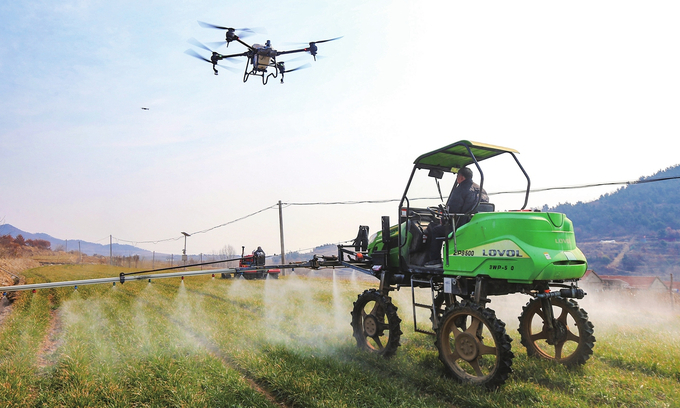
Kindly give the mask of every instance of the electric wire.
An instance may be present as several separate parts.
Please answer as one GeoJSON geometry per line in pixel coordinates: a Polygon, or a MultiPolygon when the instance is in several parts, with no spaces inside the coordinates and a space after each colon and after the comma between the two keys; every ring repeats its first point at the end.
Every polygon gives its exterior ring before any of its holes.
{"type": "MultiPolygon", "coordinates": [[[[632,181],[608,182],[590,184],[569,186],[549,187],[543,188],[531,189],[530,192],[539,192],[559,190],[565,190],[586,188],[607,186],[620,185],[629,185],[642,184],[661,181],[665,181],[677,179],[680,179],[680,176],[673,176],[671,177],[667,177],[651,179],[643,179],[632,181]]],[[[489,193],[488,195],[515,194],[513,193],[525,193],[527,190],[517,190],[513,191],[505,191],[489,193]]]]}
{"type": "MultiPolygon", "coordinates": [[[[569,186],[564,186],[530,189],[530,192],[539,192],[561,190],[566,190],[617,185],[632,185],[680,179],[680,176],[658,178],[642,179],[631,181],[606,182],[569,186]]],[[[294,206],[350,205],[363,204],[381,204],[402,201],[396,198],[394,199],[370,200],[342,201],[322,202],[281,202],[282,208],[294,206]]],[[[191,233],[190,235],[201,234],[238,222],[279,206],[278,203],[239,218],[202,230],[191,233]]],[[[126,240],[114,237],[119,242],[124,242],[134,244],[154,244],[171,241],[176,241],[184,238],[184,234],[177,237],[156,240],[144,241],[136,241],[126,240]]],[[[526,193],[526,190],[513,190],[511,191],[503,191],[488,193],[489,196],[496,195],[526,193]]],[[[412,198],[411,201],[438,199],[440,197],[419,197],[417,198],[412,198]]],[[[309,251],[315,248],[308,248],[309,251]]]]}
{"type": "MultiPolygon", "coordinates": [[[[208,232],[218,228],[226,226],[234,223],[251,217],[263,212],[274,208],[278,206],[278,203],[247,215],[225,223],[203,230],[194,232],[188,235],[202,234],[208,232]]],[[[176,241],[182,239],[185,235],[181,235],[177,237],[150,241],[137,241],[125,240],[114,237],[117,241],[130,243],[134,245],[139,244],[154,244],[171,241],[176,241]]]]}

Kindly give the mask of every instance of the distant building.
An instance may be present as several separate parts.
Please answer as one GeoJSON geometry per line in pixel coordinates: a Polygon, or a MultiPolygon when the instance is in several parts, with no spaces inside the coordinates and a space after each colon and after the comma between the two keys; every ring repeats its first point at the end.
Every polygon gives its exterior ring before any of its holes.
{"type": "Polygon", "coordinates": [[[608,290],[631,290],[638,291],[642,290],[647,291],[666,291],[670,288],[657,277],[633,276],[602,275],[600,277],[603,285],[603,289],[608,290]]]}
{"type": "Polygon", "coordinates": [[[592,291],[598,292],[603,290],[604,286],[603,281],[600,276],[596,274],[593,270],[587,270],[583,277],[581,278],[580,282],[580,286],[592,291]]]}
{"type": "MultiPolygon", "coordinates": [[[[680,293],[680,282],[674,280],[672,284],[673,285],[672,290],[675,293],[680,293]]],[[[670,288],[671,286],[671,282],[669,281],[663,281],[663,282],[667,288],[670,288]]]]}

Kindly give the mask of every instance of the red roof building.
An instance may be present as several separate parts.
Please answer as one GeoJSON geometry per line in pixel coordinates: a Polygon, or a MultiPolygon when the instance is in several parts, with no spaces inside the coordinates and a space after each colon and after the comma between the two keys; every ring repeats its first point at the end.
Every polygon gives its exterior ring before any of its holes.
{"type": "Polygon", "coordinates": [[[603,281],[600,276],[596,274],[593,270],[587,270],[583,277],[580,280],[579,285],[589,290],[594,291],[602,291],[604,287],[603,281]]]}
{"type": "MultiPolygon", "coordinates": [[[[676,293],[680,292],[680,282],[674,279],[672,285],[673,285],[672,290],[672,291],[676,293]]],[[[670,288],[671,286],[671,282],[669,281],[663,281],[663,282],[667,288],[670,288]]]]}
{"type": "Polygon", "coordinates": [[[601,275],[600,277],[602,280],[604,289],[620,289],[639,290],[666,291],[670,288],[657,277],[633,276],[601,275]]]}

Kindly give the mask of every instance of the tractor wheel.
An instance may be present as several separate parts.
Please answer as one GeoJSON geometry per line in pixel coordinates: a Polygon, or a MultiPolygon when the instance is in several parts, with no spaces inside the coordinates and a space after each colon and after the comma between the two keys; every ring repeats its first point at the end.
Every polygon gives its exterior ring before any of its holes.
{"type": "Polygon", "coordinates": [[[528,356],[553,360],[567,366],[583,365],[592,354],[595,341],[593,324],[588,321],[588,315],[584,310],[579,308],[575,301],[557,297],[550,300],[552,305],[554,319],[553,324],[554,329],[551,331],[544,327],[542,304],[540,299],[534,299],[528,302],[519,318],[519,330],[522,344],[526,347],[528,356]]]}
{"type": "Polygon", "coordinates": [[[442,318],[436,334],[436,345],[439,351],[439,358],[447,369],[459,382],[484,386],[491,389],[501,386],[506,380],[511,372],[512,360],[514,356],[511,350],[511,339],[505,331],[505,324],[500,320],[496,318],[494,311],[469,301],[464,301],[459,304],[447,309],[442,318]]]}
{"type": "Polygon", "coordinates": [[[388,358],[395,354],[400,344],[400,337],[402,333],[400,326],[401,319],[397,316],[397,308],[388,296],[383,295],[375,289],[370,289],[359,295],[352,312],[352,321],[353,333],[359,347],[388,358]]]}

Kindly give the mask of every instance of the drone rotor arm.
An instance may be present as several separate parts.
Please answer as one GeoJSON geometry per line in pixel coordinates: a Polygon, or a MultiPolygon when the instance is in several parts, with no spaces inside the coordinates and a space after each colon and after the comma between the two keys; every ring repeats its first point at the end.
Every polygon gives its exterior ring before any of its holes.
{"type": "Polygon", "coordinates": [[[234,40],[238,42],[247,48],[251,51],[252,51],[256,50],[250,45],[241,40],[237,35],[234,40]]]}
{"type": "Polygon", "coordinates": [[[244,52],[242,53],[226,55],[218,54],[217,55],[219,58],[219,60],[237,57],[248,56],[248,52],[244,52]]]}
{"type": "Polygon", "coordinates": [[[309,51],[309,49],[308,48],[305,48],[301,49],[292,50],[282,51],[277,51],[277,56],[280,55],[282,55],[294,53],[305,52],[309,51]]]}

